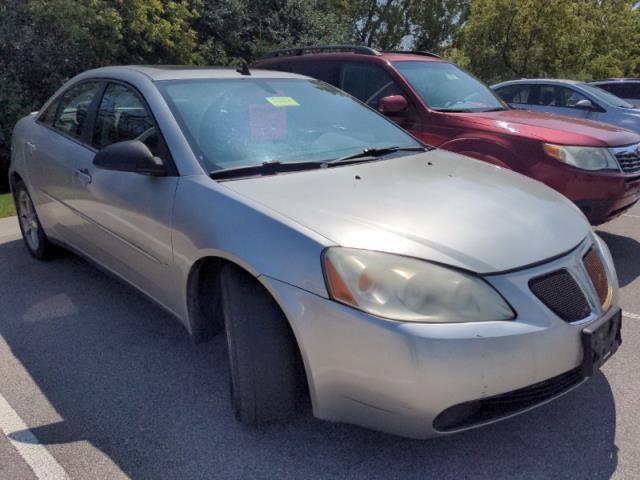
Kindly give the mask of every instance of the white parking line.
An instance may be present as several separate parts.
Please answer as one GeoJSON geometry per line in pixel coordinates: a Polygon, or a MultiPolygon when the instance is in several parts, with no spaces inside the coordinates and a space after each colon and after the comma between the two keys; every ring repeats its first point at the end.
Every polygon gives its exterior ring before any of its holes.
{"type": "Polygon", "coordinates": [[[69,477],[63,468],[43,445],[40,443],[17,413],[0,393],[0,429],[5,435],[37,477],[42,480],[69,480],[69,477]],[[19,441],[13,439],[10,435],[19,432],[20,437],[19,441]]]}
{"type": "Polygon", "coordinates": [[[628,214],[624,214],[621,216],[628,217],[636,218],[640,219],[640,216],[638,215],[628,214]]]}
{"type": "Polygon", "coordinates": [[[623,311],[623,315],[626,317],[637,320],[640,320],[640,315],[638,314],[623,311]]]}

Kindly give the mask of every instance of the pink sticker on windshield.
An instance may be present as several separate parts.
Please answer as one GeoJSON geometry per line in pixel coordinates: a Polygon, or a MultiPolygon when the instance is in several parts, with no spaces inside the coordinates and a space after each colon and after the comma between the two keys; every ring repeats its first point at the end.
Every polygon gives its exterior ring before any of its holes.
{"type": "Polygon", "coordinates": [[[286,109],[278,108],[270,104],[265,104],[255,105],[250,105],[250,120],[251,136],[252,140],[275,140],[284,138],[286,135],[286,109]]]}

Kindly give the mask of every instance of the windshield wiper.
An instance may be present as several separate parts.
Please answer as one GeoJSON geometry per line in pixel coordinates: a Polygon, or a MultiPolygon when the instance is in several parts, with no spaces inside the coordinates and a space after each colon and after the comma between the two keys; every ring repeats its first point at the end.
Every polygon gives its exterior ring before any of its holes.
{"type": "Polygon", "coordinates": [[[278,173],[299,171],[317,168],[322,168],[324,162],[316,161],[288,162],[269,161],[261,164],[222,169],[209,172],[210,178],[220,180],[243,177],[273,175],[278,173]]]}
{"type": "Polygon", "coordinates": [[[349,161],[351,160],[366,161],[365,159],[374,159],[380,156],[399,151],[427,151],[426,147],[421,146],[409,147],[387,146],[389,147],[366,148],[359,152],[323,162],[327,166],[349,161]]]}
{"type": "Polygon", "coordinates": [[[330,160],[316,161],[283,162],[274,160],[254,165],[248,165],[211,171],[209,174],[212,179],[221,180],[246,177],[274,175],[279,173],[283,173],[315,169],[326,168],[339,163],[362,162],[370,160],[386,154],[398,151],[427,151],[426,147],[419,146],[411,147],[405,147],[391,146],[380,148],[368,148],[356,153],[330,160]]]}

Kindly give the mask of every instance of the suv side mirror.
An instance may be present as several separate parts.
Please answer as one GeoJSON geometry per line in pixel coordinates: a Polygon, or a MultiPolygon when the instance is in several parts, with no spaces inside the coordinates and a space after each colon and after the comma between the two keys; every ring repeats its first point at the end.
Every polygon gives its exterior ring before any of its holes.
{"type": "Polygon", "coordinates": [[[94,157],[93,164],[99,169],[137,173],[145,175],[156,176],[164,176],[168,173],[162,159],[153,155],[147,146],[142,142],[138,140],[129,140],[115,143],[107,146],[100,150],[94,157]]]}
{"type": "Polygon", "coordinates": [[[574,106],[574,108],[585,110],[594,110],[594,106],[593,104],[590,100],[586,99],[582,99],[577,102],[574,106]]]}
{"type": "Polygon", "coordinates": [[[386,96],[380,99],[378,105],[378,111],[384,115],[391,115],[403,113],[408,107],[408,102],[404,96],[400,95],[389,95],[391,96],[386,96]]]}

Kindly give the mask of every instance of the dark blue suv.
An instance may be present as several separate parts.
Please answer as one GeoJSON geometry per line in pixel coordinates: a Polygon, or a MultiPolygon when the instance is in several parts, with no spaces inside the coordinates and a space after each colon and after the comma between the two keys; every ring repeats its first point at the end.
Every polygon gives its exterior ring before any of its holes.
{"type": "Polygon", "coordinates": [[[612,78],[608,79],[591,82],[591,84],[595,85],[631,103],[637,107],[640,107],[640,78],[612,78]]]}

